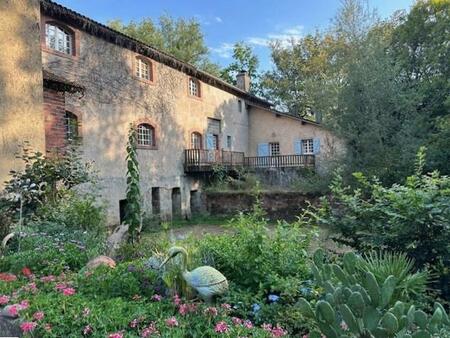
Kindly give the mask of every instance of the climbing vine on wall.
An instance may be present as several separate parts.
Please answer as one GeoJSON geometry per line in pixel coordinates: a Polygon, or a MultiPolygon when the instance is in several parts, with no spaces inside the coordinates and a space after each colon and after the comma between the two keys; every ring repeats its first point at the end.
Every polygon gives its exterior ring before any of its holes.
{"type": "Polygon", "coordinates": [[[142,224],[141,203],[141,196],[139,184],[140,181],[139,166],[136,149],[137,142],[136,135],[136,131],[133,125],[130,125],[130,131],[129,129],[127,148],[126,147],[127,155],[126,159],[127,161],[127,193],[126,198],[127,200],[125,218],[124,222],[129,226],[128,232],[129,234],[129,242],[133,243],[138,242],[142,224]]]}

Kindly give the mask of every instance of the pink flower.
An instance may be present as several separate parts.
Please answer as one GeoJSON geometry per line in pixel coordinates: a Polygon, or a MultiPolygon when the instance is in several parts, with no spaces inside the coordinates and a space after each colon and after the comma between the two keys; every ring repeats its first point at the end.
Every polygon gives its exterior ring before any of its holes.
{"type": "Polygon", "coordinates": [[[68,288],[68,285],[65,283],[57,283],[55,287],[56,290],[58,291],[62,291],[67,288],[68,288]]]}
{"type": "Polygon", "coordinates": [[[20,310],[24,310],[28,308],[29,306],[29,302],[28,300],[24,300],[20,303],[19,308],[20,310]]]}
{"type": "Polygon", "coordinates": [[[109,334],[108,338],[123,338],[123,332],[117,332],[109,334]]]}
{"type": "Polygon", "coordinates": [[[33,292],[31,293],[36,293],[38,290],[35,283],[33,282],[23,287],[27,291],[33,292]]]}
{"type": "Polygon", "coordinates": [[[83,329],[83,335],[88,335],[92,333],[93,332],[93,328],[89,325],[86,325],[83,329]]]}
{"type": "Polygon", "coordinates": [[[10,301],[10,297],[6,295],[1,295],[0,298],[0,305],[4,305],[8,303],[10,301]]]}
{"type": "Polygon", "coordinates": [[[159,334],[158,330],[157,330],[154,322],[151,322],[148,327],[144,328],[141,333],[141,337],[143,338],[147,338],[151,336],[153,334],[159,334]]]}
{"type": "Polygon", "coordinates": [[[68,296],[74,295],[76,292],[76,290],[72,288],[65,288],[63,291],[63,295],[68,296]]]}
{"type": "Polygon", "coordinates": [[[3,281],[9,282],[11,281],[15,281],[17,278],[17,276],[13,274],[7,273],[0,273],[0,280],[3,281]]]}
{"type": "Polygon", "coordinates": [[[178,326],[178,322],[176,318],[174,317],[173,317],[166,319],[166,321],[165,322],[168,327],[174,327],[178,326]]]}
{"type": "Polygon", "coordinates": [[[19,315],[18,312],[18,306],[19,305],[15,304],[11,306],[7,309],[9,315],[15,317],[19,315]]]}
{"type": "Polygon", "coordinates": [[[348,330],[348,325],[344,322],[346,321],[342,321],[340,324],[341,329],[345,331],[348,330]]]}
{"type": "Polygon", "coordinates": [[[215,307],[209,307],[205,309],[204,312],[207,315],[211,315],[213,317],[217,316],[218,312],[217,308],[215,307]]]}
{"type": "Polygon", "coordinates": [[[37,320],[38,321],[42,320],[44,317],[44,312],[40,311],[39,312],[35,312],[33,315],[33,319],[37,320]]]}
{"type": "Polygon", "coordinates": [[[272,325],[270,324],[265,323],[261,325],[262,329],[266,331],[271,332],[272,330],[272,325]]]}
{"type": "Polygon", "coordinates": [[[173,302],[175,305],[179,305],[181,304],[181,300],[178,295],[179,294],[175,294],[175,296],[173,298],[173,302]]]}
{"type": "Polygon", "coordinates": [[[234,325],[239,325],[243,323],[242,319],[241,319],[237,317],[232,317],[231,319],[234,325]]]}
{"type": "Polygon", "coordinates": [[[227,323],[223,321],[221,321],[217,323],[215,327],[215,332],[220,333],[224,333],[228,332],[229,328],[227,323]]]}
{"type": "Polygon", "coordinates": [[[128,324],[130,328],[136,328],[138,326],[139,322],[139,320],[138,319],[134,319],[128,324]]]}
{"type": "Polygon", "coordinates": [[[287,331],[282,328],[278,323],[276,327],[272,329],[271,334],[272,332],[272,337],[281,337],[287,335],[287,331]]]}
{"type": "Polygon", "coordinates": [[[40,278],[40,281],[44,283],[52,282],[56,280],[56,277],[52,275],[48,275],[50,276],[44,276],[40,278]]]}
{"type": "Polygon", "coordinates": [[[231,305],[226,303],[222,303],[224,304],[221,304],[221,308],[225,310],[231,310],[231,305]]]}
{"type": "Polygon", "coordinates": [[[253,325],[251,321],[249,320],[245,320],[243,324],[245,328],[246,327],[248,329],[252,329],[253,327],[253,325]]]}
{"type": "Polygon", "coordinates": [[[180,304],[179,307],[179,314],[184,315],[188,314],[189,313],[195,312],[197,309],[197,308],[196,304],[180,304]]]}
{"type": "Polygon", "coordinates": [[[151,298],[152,301],[154,301],[158,302],[162,300],[162,296],[158,295],[159,294],[154,294],[151,298]]]}
{"type": "Polygon", "coordinates": [[[52,328],[51,324],[48,323],[44,325],[44,329],[49,332],[50,332],[52,328]]]}
{"type": "Polygon", "coordinates": [[[35,322],[25,322],[21,324],[20,327],[23,332],[30,332],[34,330],[37,325],[35,322]]]}
{"type": "Polygon", "coordinates": [[[32,276],[32,272],[31,271],[28,267],[24,267],[22,270],[22,274],[26,277],[30,277],[32,276]]]}
{"type": "Polygon", "coordinates": [[[85,317],[89,316],[90,313],[90,309],[86,307],[84,308],[82,313],[83,317],[85,317]]]}

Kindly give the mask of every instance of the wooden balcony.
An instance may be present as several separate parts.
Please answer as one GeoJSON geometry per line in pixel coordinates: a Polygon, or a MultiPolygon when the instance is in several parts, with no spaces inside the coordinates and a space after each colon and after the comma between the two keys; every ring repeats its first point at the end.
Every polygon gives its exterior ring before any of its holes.
{"type": "Polygon", "coordinates": [[[212,172],[215,166],[220,166],[227,170],[232,170],[241,167],[245,167],[250,169],[265,168],[278,168],[301,167],[315,168],[315,159],[314,155],[287,155],[269,156],[245,157],[244,152],[237,152],[222,150],[185,149],[185,160],[184,164],[185,172],[189,173],[200,172],[212,172]]]}

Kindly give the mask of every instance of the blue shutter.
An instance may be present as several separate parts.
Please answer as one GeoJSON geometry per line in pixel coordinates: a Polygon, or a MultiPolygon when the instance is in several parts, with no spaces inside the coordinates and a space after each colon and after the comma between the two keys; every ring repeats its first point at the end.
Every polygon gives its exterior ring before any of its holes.
{"type": "Polygon", "coordinates": [[[294,153],[297,155],[301,155],[302,153],[302,140],[295,140],[294,143],[294,153]]]}
{"type": "Polygon", "coordinates": [[[269,144],[267,143],[262,143],[258,145],[258,156],[269,156],[269,144]]]}
{"type": "Polygon", "coordinates": [[[320,138],[314,138],[313,141],[313,150],[314,154],[319,154],[320,152],[320,138]]]}
{"type": "Polygon", "coordinates": [[[213,150],[215,149],[214,144],[214,135],[212,134],[207,134],[206,141],[206,148],[209,150],[213,150]]]}

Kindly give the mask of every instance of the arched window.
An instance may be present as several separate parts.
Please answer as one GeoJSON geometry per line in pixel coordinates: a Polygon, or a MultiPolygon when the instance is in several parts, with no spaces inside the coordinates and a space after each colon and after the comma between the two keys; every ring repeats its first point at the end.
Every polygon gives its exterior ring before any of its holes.
{"type": "Polygon", "coordinates": [[[201,97],[201,91],[200,84],[199,80],[196,79],[191,77],[192,78],[189,78],[188,88],[189,90],[189,94],[192,96],[201,97]]]}
{"type": "Polygon", "coordinates": [[[79,135],[79,131],[78,129],[79,127],[78,120],[77,116],[70,112],[66,111],[65,114],[64,125],[65,123],[65,136],[67,141],[73,141],[77,139],[79,135]]]}
{"type": "Polygon", "coordinates": [[[193,132],[191,135],[191,149],[202,149],[202,136],[201,134],[197,132],[193,132]]]}
{"type": "Polygon", "coordinates": [[[137,130],[137,143],[139,146],[154,147],[156,146],[155,137],[155,131],[154,127],[149,124],[145,123],[143,123],[138,125],[137,130]]]}
{"type": "Polygon", "coordinates": [[[53,23],[46,23],[45,27],[45,31],[46,45],[49,48],[59,52],[71,55],[73,54],[74,38],[74,34],[68,30],[53,23]]]}
{"type": "Polygon", "coordinates": [[[148,81],[153,81],[152,66],[151,62],[146,60],[141,57],[136,57],[135,64],[136,76],[141,79],[148,81]]]}

